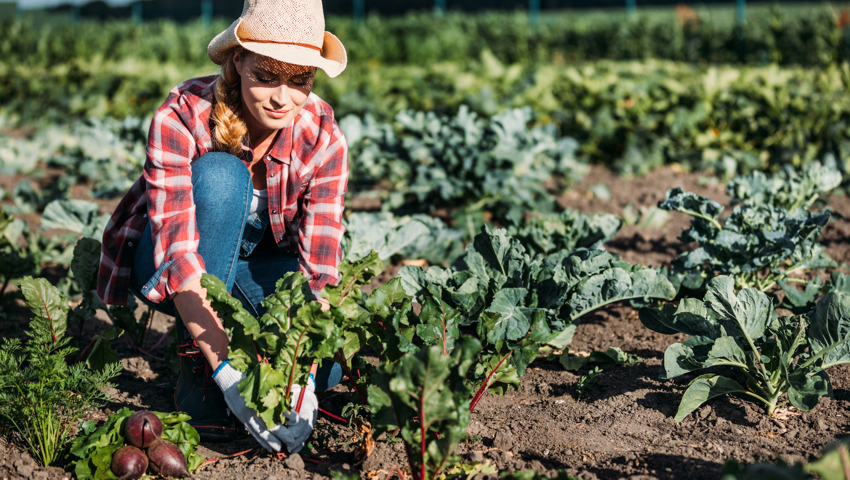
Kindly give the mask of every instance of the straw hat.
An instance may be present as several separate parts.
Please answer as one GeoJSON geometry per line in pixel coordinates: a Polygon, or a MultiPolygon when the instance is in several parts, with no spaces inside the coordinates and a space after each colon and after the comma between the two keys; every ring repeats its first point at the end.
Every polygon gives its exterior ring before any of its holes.
{"type": "Polygon", "coordinates": [[[216,36],[208,45],[208,55],[214,63],[221,65],[231,53],[232,48],[239,45],[250,51],[288,63],[321,68],[331,78],[338,76],[345,69],[347,62],[347,55],[344,47],[338,38],[329,32],[324,31],[325,23],[321,0],[245,0],[241,16],[224,31],[216,36]]]}

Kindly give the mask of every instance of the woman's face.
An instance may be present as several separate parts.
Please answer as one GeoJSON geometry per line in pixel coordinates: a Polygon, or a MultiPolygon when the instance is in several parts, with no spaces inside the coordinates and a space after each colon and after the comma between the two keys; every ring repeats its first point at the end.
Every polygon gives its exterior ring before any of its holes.
{"type": "Polygon", "coordinates": [[[312,88],[315,72],[315,67],[302,66],[279,61],[268,57],[242,50],[234,54],[234,64],[241,78],[241,89],[243,104],[243,112],[247,111],[250,115],[243,116],[250,130],[278,130],[287,126],[303,107],[312,88]]]}

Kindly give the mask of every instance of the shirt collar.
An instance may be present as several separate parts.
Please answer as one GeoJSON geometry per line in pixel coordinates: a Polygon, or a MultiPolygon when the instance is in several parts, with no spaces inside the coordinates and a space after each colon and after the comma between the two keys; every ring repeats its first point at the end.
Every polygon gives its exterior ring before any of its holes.
{"type": "MultiPolygon", "coordinates": [[[[269,153],[272,159],[280,163],[289,164],[290,162],[290,154],[292,149],[293,135],[294,128],[292,128],[297,117],[296,116],[289,125],[278,132],[275,140],[269,153]]],[[[247,151],[253,153],[253,149],[250,145],[250,141],[246,136],[246,140],[242,144],[243,151],[247,151]]]]}

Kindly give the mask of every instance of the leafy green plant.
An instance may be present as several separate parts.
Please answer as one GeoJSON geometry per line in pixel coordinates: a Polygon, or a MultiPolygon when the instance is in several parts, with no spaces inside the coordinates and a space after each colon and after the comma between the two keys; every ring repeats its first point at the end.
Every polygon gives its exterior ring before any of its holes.
{"type": "Polygon", "coordinates": [[[354,261],[368,256],[373,250],[378,252],[379,257],[384,263],[396,255],[406,259],[424,259],[433,265],[445,262],[450,263],[463,254],[463,231],[448,227],[441,219],[422,214],[398,217],[388,212],[373,213],[365,212],[354,212],[345,219],[346,232],[343,242],[344,257],[354,261]]]}
{"type": "Polygon", "coordinates": [[[105,390],[112,386],[108,381],[120,374],[121,364],[116,362],[105,364],[101,370],[92,370],[84,362],[70,363],[66,360],[76,351],[67,335],[68,300],[46,280],[26,277],[19,284],[26,301],[26,306],[34,313],[27,332],[29,338],[23,346],[19,339],[5,338],[0,349],[0,416],[4,424],[19,432],[31,455],[44,465],[50,465],[56,462],[64,452],[79,418],[93,408],[103,405],[109,398],[105,390]]]}
{"type": "Polygon", "coordinates": [[[599,242],[606,243],[618,232],[623,223],[617,216],[610,214],[584,214],[569,208],[559,214],[545,215],[537,215],[523,221],[523,226],[514,226],[507,229],[508,234],[520,240],[530,253],[541,253],[545,255],[563,250],[570,250],[578,248],[591,248],[599,242]]]}
{"type": "Polygon", "coordinates": [[[321,311],[321,305],[317,302],[310,302],[311,295],[306,278],[299,272],[288,272],[278,282],[276,291],[262,303],[268,312],[258,320],[245,310],[240,301],[230,296],[223,282],[213,275],[205,274],[202,279],[202,286],[207,289],[207,297],[223,322],[226,332],[231,339],[228,357],[235,368],[246,375],[238,386],[248,406],[256,410],[268,426],[285,423],[285,414],[289,412],[289,401],[293,384],[306,384],[308,372],[313,361],[332,357],[342,340],[339,336],[332,317],[329,313],[321,311]]]}
{"type": "Polygon", "coordinates": [[[678,238],[683,242],[697,242],[697,248],[683,253],[675,259],[669,276],[675,285],[694,290],[702,288],[704,281],[716,275],[727,275],[733,277],[737,288],[756,288],[763,292],[773,290],[780,281],[787,283],[800,281],[789,276],[795,272],[828,268],[837,266],[818,242],[822,230],[829,220],[830,212],[815,213],[801,208],[789,211],[769,204],[737,205],[721,224],[722,206],[713,200],[675,188],[667,191],[667,199],[659,203],[659,207],[666,210],[674,210],[693,216],[691,224],[678,238]]]}
{"type": "Polygon", "coordinates": [[[736,368],[746,379],[746,387],[730,378],[713,373],[700,375],[691,382],[682,399],[675,420],[680,421],[706,401],[725,394],[738,393],[746,395],[764,404],[771,416],[778,406],[788,403],[801,410],[810,410],[818,404],[820,398],[831,393],[831,385],[826,370],[834,366],[850,362],[850,295],[842,292],[832,292],[820,298],[812,311],[805,315],[778,317],[768,296],[755,288],[745,288],[736,294],[734,278],[719,276],[709,281],[704,301],[686,298],[676,307],[669,303],[662,308],[641,308],[640,321],[649,329],[664,334],[684,333],[693,336],[682,343],[676,343],[667,348],[664,359],[664,377],[668,379],[709,367],[724,366],[736,368]],[[779,402],[785,394],[788,400],[779,402]]]}
{"type": "Polygon", "coordinates": [[[469,406],[471,391],[465,380],[481,348],[480,343],[470,336],[459,337],[451,353],[447,353],[436,344],[402,356],[397,363],[386,363],[379,366],[373,375],[374,385],[370,386],[368,393],[375,433],[379,434],[398,428],[404,441],[412,475],[415,480],[435,480],[442,470],[458,460],[453,456],[454,449],[466,436],[466,429],[469,423],[469,406]]]}
{"type": "Polygon", "coordinates": [[[755,171],[748,175],[735,177],[727,186],[726,192],[732,199],[732,205],[741,204],[750,205],[769,204],[775,207],[791,211],[797,208],[808,208],[819,198],[839,186],[842,180],[841,172],[833,165],[825,165],[819,162],[811,162],[798,169],[789,164],[784,165],[775,175],[769,176],[760,171],[755,171]]]}
{"type": "MultiPolygon", "coordinates": [[[[391,182],[385,205],[387,209],[417,212],[446,208],[467,219],[461,227],[466,228],[470,216],[481,217],[482,209],[490,212],[494,220],[502,222],[509,219],[518,224],[525,210],[552,211],[555,197],[543,186],[556,175],[568,181],[580,180],[587,168],[574,156],[579,145],[571,138],[561,138],[552,125],[528,128],[534,117],[530,109],[514,109],[485,119],[461,105],[456,115],[451,117],[422,112],[402,111],[394,119],[401,130],[395,135],[387,135],[384,128],[364,128],[356,119],[343,120],[342,128],[350,130],[345,134],[351,138],[353,159],[358,157],[361,143],[372,166],[367,178],[354,170],[352,182],[357,189],[370,188],[383,180],[391,182]]],[[[475,235],[473,228],[468,237],[475,235]]]]}
{"type": "Polygon", "coordinates": [[[5,209],[0,209],[0,280],[2,284],[0,288],[0,303],[6,300],[6,290],[11,282],[33,273],[37,266],[35,259],[17,244],[18,238],[25,227],[23,221],[16,221],[5,209]]]}
{"type": "MultiPolygon", "coordinates": [[[[116,475],[111,470],[112,455],[125,444],[124,428],[127,420],[134,412],[125,407],[108,416],[108,420],[102,424],[92,421],[82,422],[80,436],[74,440],[70,448],[70,454],[77,458],[72,462],[76,478],[80,480],[100,480],[115,479],[116,475]]],[[[182,412],[168,413],[153,412],[163,423],[162,439],[174,443],[186,458],[189,472],[194,472],[205,460],[195,452],[200,440],[198,434],[192,426],[187,423],[191,417],[182,412]]]]}
{"type": "Polygon", "coordinates": [[[292,386],[296,384],[305,385],[312,363],[333,357],[340,351],[345,352],[346,338],[334,319],[347,319],[348,298],[361,284],[380,271],[381,262],[374,253],[356,262],[344,261],[340,266],[342,279],[337,286],[329,286],[323,291],[333,311],[322,312],[320,303],[314,299],[306,278],[299,272],[287,272],[277,283],[275,292],[267,297],[263,304],[267,311],[259,320],[246,311],[240,301],[230,296],[223,282],[208,273],[203,276],[201,282],[214,309],[223,322],[225,330],[231,339],[228,357],[234,367],[246,375],[239,385],[239,389],[248,406],[255,409],[267,425],[283,423],[288,412],[292,386]]]}
{"type": "Polygon", "coordinates": [[[505,230],[491,230],[485,226],[468,249],[462,265],[455,269],[405,267],[400,272],[401,284],[407,294],[412,296],[423,306],[415,333],[427,345],[437,345],[449,353],[461,331],[474,332],[484,346],[470,378],[479,387],[471,404],[473,409],[487,389],[500,395],[511,385],[517,387],[526,368],[537,356],[543,347],[564,348],[570,343],[580,318],[593,310],[617,301],[640,298],[671,299],[676,293],[667,279],[653,270],[621,261],[618,256],[599,249],[562,250],[548,256],[528,254],[519,240],[509,236],[505,230]]]}
{"type": "Polygon", "coordinates": [[[580,377],[576,386],[576,390],[577,398],[580,399],[584,396],[593,388],[594,388],[598,380],[598,376],[602,373],[602,369],[598,366],[595,366],[589,370],[587,374],[580,377]]]}

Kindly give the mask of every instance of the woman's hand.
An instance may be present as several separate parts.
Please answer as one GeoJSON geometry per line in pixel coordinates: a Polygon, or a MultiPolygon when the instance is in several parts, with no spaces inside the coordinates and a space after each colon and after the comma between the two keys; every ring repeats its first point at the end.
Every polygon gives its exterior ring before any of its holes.
{"type": "Polygon", "coordinates": [[[212,369],[216,370],[219,366],[228,356],[229,339],[223,327],[206,296],[206,289],[202,287],[199,278],[186,283],[173,298],[175,306],[190,334],[209,363],[212,369]]]}
{"type": "MultiPolygon", "coordinates": [[[[226,402],[231,411],[245,426],[258,443],[270,452],[279,452],[282,447],[281,440],[267,428],[265,422],[257,416],[256,411],[248,406],[238,389],[239,382],[244,378],[244,374],[230,365],[229,361],[225,361],[215,372],[212,377],[223,393],[226,402]]],[[[279,425],[272,428],[281,427],[279,425]]]]}
{"type": "Polygon", "coordinates": [[[321,304],[321,311],[325,312],[325,311],[329,311],[330,307],[328,300],[327,300],[323,298],[319,298],[318,300],[321,304]]]}

